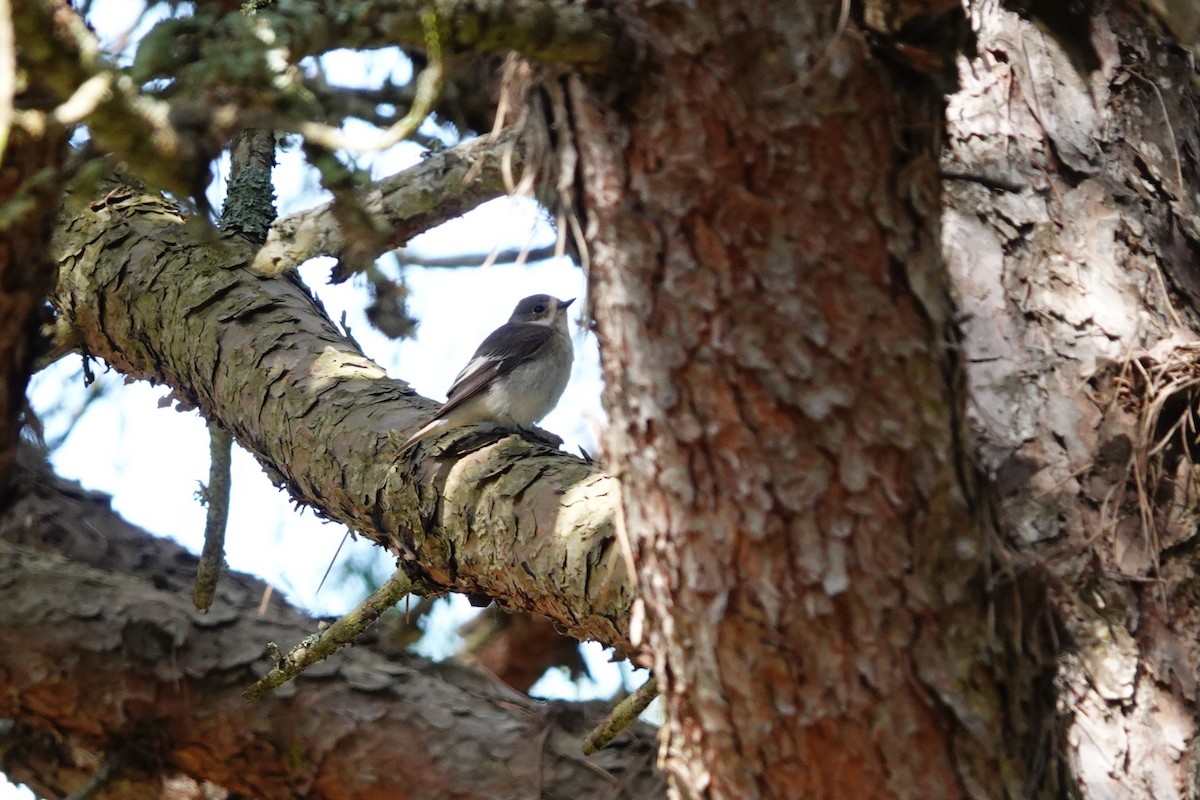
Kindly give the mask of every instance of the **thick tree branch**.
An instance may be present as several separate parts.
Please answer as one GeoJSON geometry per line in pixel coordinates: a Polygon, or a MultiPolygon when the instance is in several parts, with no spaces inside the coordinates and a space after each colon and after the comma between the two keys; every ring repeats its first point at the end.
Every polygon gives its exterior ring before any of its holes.
{"type": "Polygon", "coordinates": [[[36,466],[24,472],[14,510],[0,519],[0,715],[18,726],[0,748],[0,768],[47,796],[60,796],[84,783],[109,753],[122,753],[121,768],[103,797],[157,796],[163,777],[184,774],[253,798],[395,798],[420,785],[422,797],[509,798],[550,797],[605,797],[622,781],[634,798],[659,796],[659,779],[651,771],[652,738],[643,728],[624,748],[585,762],[578,754],[587,728],[603,715],[602,708],[530,701],[480,672],[403,655],[386,656],[367,647],[352,648],[310,670],[296,682],[251,706],[240,697],[245,684],[269,667],[264,641],[295,642],[316,628],[316,621],[277,601],[261,619],[254,611],[265,586],[243,574],[226,575],[211,613],[201,616],[188,607],[187,588],[195,572],[196,560],[171,542],[154,539],[115,516],[104,496],[86,492],[36,466]],[[65,767],[49,768],[47,748],[71,754],[65,767]]]}
{"type": "Polygon", "coordinates": [[[509,129],[494,138],[483,136],[439,153],[433,153],[419,164],[366,187],[361,194],[361,205],[388,234],[382,238],[374,236],[358,237],[341,229],[334,212],[333,202],[277,220],[271,227],[266,243],[254,257],[252,268],[264,275],[276,275],[299,266],[310,258],[325,255],[356,261],[374,258],[390,249],[402,246],[414,236],[506,193],[502,163],[507,158],[520,162],[524,151],[516,132],[509,129]],[[369,253],[362,248],[367,241],[371,246],[369,253]]]}
{"type": "Polygon", "coordinates": [[[171,384],[178,395],[230,431],[294,497],[389,548],[425,580],[445,589],[486,595],[505,605],[551,617],[573,635],[627,648],[632,588],[613,536],[618,484],[582,461],[511,436],[481,450],[478,431],[458,436],[459,457],[428,458],[418,466],[398,453],[398,440],[424,420],[432,406],[361,354],[331,323],[297,280],[262,278],[245,269],[254,249],[236,237],[208,242],[183,225],[166,202],[118,188],[88,209],[78,210],[56,241],[62,266],[56,305],[77,329],[88,350],[130,376],[171,384]]]}

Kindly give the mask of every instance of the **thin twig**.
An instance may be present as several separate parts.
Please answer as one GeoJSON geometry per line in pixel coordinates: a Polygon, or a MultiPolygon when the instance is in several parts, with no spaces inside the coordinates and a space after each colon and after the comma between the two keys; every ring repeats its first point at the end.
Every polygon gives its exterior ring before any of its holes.
{"type": "Polygon", "coordinates": [[[326,581],[341,551],[351,535],[349,528],[344,534],[319,583],[314,596],[318,594],[326,581]]]}
{"type": "Polygon", "coordinates": [[[446,71],[442,51],[437,15],[433,10],[427,9],[421,13],[428,62],[416,80],[416,89],[412,104],[406,114],[373,142],[365,143],[336,127],[311,121],[300,124],[296,130],[309,142],[331,150],[343,150],[355,153],[377,152],[388,148],[410,137],[431,113],[444,83],[446,71]]]}
{"type": "Polygon", "coordinates": [[[10,0],[0,0],[0,163],[2,163],[7,146],[8,139],[12,125],[17,76],[16,51],[10,0]]]}
{"type": "Polygon", "coordinates": [[[214,423],[210,423],[210,469],[208,485],[203,488],[203,494],[207,507],[204,544],[198,566],[192,601],[196,609],[206,613],[213,601],[217,583],[224,560],[224,547],[229,508],[232,437],[214,423]]]}
{"type": "Polygon", "coordinates": [[[618,704],[604,721],[585,738],[583,745],[584,754],[591,755],[606,747],[615,737],[631,725],[658,695],[657,679],[652,676],[649,680],[618,704]]]}
{"type": "Polygon", "coordinates": [[[427,257],[412,255],[402,250],[394,251],[397,259],[402,265],[435,268],[450,268],[469,267],[476,268],[489,261],[493,265],[519,265],[523,257],[525,262],[532,263],[550,259],[557,255],[555,245],[527,249],[523,247],[500,250],[489,254],[477,253],[435,257],[427,257]]]}
{"type": "Polygon", "coordinates": [[[279,656],[275,667],[265,676],[246,690],[243,695],[249,702],[254,702],[267,692],[285,683],[301,673],[307,667],[326,658],[351,641],[377,619],[383,612],[392,607],[406,595],[418,591],[419,585],[402,570],[397,570],[386,582],[351,611],[323,630],[306,638],[285,656],[279,656]]]}

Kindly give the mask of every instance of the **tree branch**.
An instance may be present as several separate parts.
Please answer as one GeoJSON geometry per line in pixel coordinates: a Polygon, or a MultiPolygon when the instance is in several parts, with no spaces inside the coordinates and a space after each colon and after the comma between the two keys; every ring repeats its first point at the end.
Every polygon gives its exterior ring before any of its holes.
{"type": "Polygon", "coordinates": [[[559,256],[558,247],[554,244],[534,248],[520,247],[494,251],[490,253],[463,253],[446,256],[419,256],[408,252],[398,253],[397,258],[403,265],[412,265],[430,268],[477,268],[484,265],[518,265],[524,263],[535,263],[559,256]]]}
{"type": "Polygon", "coordinates": [[[226,528],[230,498],[232,437],[212,422],[208,425],[210,440],[210,467],[209,482],[201,489],[206,508],[206,522],[204,534],[204,542],[193,592],[194,607],[203,612],[211,607],[218,581],[224,565],[226,528]]]}
{"type": "Polygon", "coordinates": [[[498,443],[472,428],[456,436],[454,448],[418,464],[398,453],[398,441],[425,421],[433,406],[365,357],[334,327],[299,281],[265,279],[246,270],[254,249],[236,236],[209,242],[181,223],[169,203],[120,188],[75,215],[55,241],[62,268],[56,305],[77,329],[88,350],[130,376],[171,384],[180,398],[221,422],[293,497],[350,526],[409,562],[408,567],[436,587],[495,598],[499,604],[548,616],[574,636],[628,649],[628,615],[634,591],[613,535],[618,500],[618,483],[580,460],[509,435],[498,443]]]}
{"type": "Polygon", "coordinates": [[[0,522],[0,717],[15,720],[18,741],[11,732],[0,745],[3,770],[45,796],[62,796],[84,784],[109,753],[123,754],[112,797],[158,796],[162,780],[180,774],[214,783],[237,795],[270,800],[310,795],[335,800],[400,797],[419,784],[428,796],[529,799],[544,776],[544,797],[609,797],[621,776],[633,798],[660,796],[659,778],[651,770],[653,736],[643,728],[627,748],[585,761],[577,756],[586,728],[602,715],[601,706],[531,701],[476,670],[375,651],[368,641],[308,670],[299,680],[250,706],[240,697],[243,686],[271,665],[261,643],[271,640],[295,641],[316,628],[316,621],[276,601],[261,618],[254,610],[265,585],[241,573],[225,575],[212,611],[203,616],[190,608],[186,590],[195,572],[196,560],[172,542],[152,538],[114,515],[104,497],[57,478],[42,464],[22,469],[19,498],[0,522]]]}
{"type": "Polygon", "coordinates": [[[297,267],[309,259],[324,255],[342,257],[350,244],[360,248],[364,240],[372,244],[371,253],[355,249],[354,259],[373,258],[390,249],[402,246],[412,237],[506,193],[501,162],[509,150],[518,161],[523,157],[523,148],[514,130],[507,129],[495,138],[482,136],[441,152],[431,154],[419,164],[364,188],[361,193],[361,207],[376,218],[378,228],[390,231],[386,237],[357,237],[342,230],[334,214],[333,202],[279,219],[271,226],[266,243],[254,257],[252,268],[263,275],[277,275],[297,267]]]}
{"type": "MultiPolygon", "coordinates": [[[[259,10],[253,17],[237,13],[214,18],[212,10],[188,18],[166,20],[155,27],[141,42],[131,78],[107,60],[83,19],[64,0],[34,0],[17,4],[13,16],[24,68],[42,77],[58,109],[27,111],[20,119],[35,132],[86,121],[97,147],[126,161],[132,173],[159,188],[194,198],[201,205],[210,162],[232,134],[244,126],[303,132],[324,116],[296,66],[300,59],[340,47],[366,48],[405,44],[420,48],[426,46],[421,19],[429,4],[411,0],[363,1],[335,4],[300,0],[259,10]],[[139,91],[139,84],[169,75],[171,82],[170,102],[139,91]]],[[[486,0],[443,0],[436,6],[438,39],[447,55],[514,50],[586,70],[612,63],[620,28],[611,12],[566,2],[497,3],[486,0]]]]}
{"type": "Polygon", "coordinates": [[[98,41],[81,16],[64,0],[31,0],[14,4],[13,19],[22,68],[39,77],[49,95],[62,105],[52,111],[27,110],[19,119],[34,138],[49,130],[62,132],[69,126],[85,119],[96,144],[126,161],[131,172],[159,187],[186,197],[199,192],[208,173],[208,163],[221,145],[215,136],[184,135],[176,126],[170,104],[139,92],[132,82],[103,56],[98,41]]]}
{"type": "MultiPolygon", "coordinates": [[[[146,36],[137,56],[137,76],[139,80],[216,71],[224,82],[232,76],[220,64],[275,58],[281,52],[292,65],[304,58],[340,48],[364,50],[399,45],[420,50],[426,46],[422,14],[431,8],[427,0],[294,0],[257,9],[252,21],[235,13],[215,19],[204,15],[161,23],[146,36]]],[[[432,5],[437,15],[441,45],[447,57],[515,51],[534,59],[568,65],[580,70],[601,71],[627,62],[628,43],[616,14],[603,6],[559,0],[440,0],[432,5]]]]}
{"type": "MultiPolygon", "coordinates": [[[[397,570],[383,586],[373,592],[346,615],[318,633],[307,637],[286,655],[275,658],[276,663],[269,673],[257,681],[245,691],[243,697],[252,702],[259,700],[263,695],[300,675],[305,669],[327,658],[358,637],[365,629],[374,624],[383,613],[394,606],[407,595],[420,589],[402,570],[397,570]]],[[[278,648],[272,643],[270,647],[278,648]]]]}

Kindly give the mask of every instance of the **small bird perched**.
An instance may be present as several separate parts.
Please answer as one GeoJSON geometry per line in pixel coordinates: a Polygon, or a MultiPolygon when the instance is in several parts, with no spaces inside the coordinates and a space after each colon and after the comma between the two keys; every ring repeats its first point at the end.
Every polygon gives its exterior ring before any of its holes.
{"type": "Polygon", "coordinates": [[[527,428],[550,412],[563,394],[571,372],[573,349],[567,328],[566,311],[575,298],[563,301],[549,295],[539,294],[522,299],[516,306],[509,320],[486,337],[449,389],[447,403],[401,446],[402,451],[439,431],[484,422],[493,422],[509,427],[527,428]]]}

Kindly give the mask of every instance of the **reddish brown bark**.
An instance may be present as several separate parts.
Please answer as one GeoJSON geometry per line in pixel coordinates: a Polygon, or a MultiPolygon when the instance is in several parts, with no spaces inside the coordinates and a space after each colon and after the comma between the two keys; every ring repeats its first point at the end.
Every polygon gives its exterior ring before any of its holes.
{"type": "Polygon", "coordinates": [[[468,651],[463,660],[483,668],[518,691],[528,691],[550,668],[565,667],[574,677],[586,672],[580,653],[578,641],[562,634],[551,621],[523,614],[511,614],[495,611],[475,619],[461,633],[467,640],[468,651]]]}
{"type": "Polygon", "coordinates": [[[1196,373],[1195,300],[1197,145],[1193,71],[1183,54],[1116,12],[1031,4],[1028,18],[995,4],[970,4],[968,23],[916,48],[888,26],[914,8],[869,3],[865,25],[838,37],[800,11],[753,3],[644,13],[648,77],[612,107],[594,87],[577,86],[574,113],[591,243],[615,468],[623,477],[650,643],[667,694],[666,759],[680,795],[702,797],[1112,796],[1133,786],[1152,796],[1190,796],[1196,674],[1194,606],[1192,444],[1155,445],[1176,421],[1175,437],[1191,436],[1198,404],[1184,380],[1196,373]],[[958,63],[962,91],[950,101],[952,148],[941,154],[940,82],[907,70],[958,63]],[[1178,393],[1160,416],[1146,417],[1154,385],[1178,393]],[[1165,305],[1163,273],[1171,278],[1173,311],[1165,305]]]}
{"type": "Polygon", "coordinates": [[[82,277],[69,303],[109,357],[133,373],[169,380],[238,432],[299,494],[417,556],[440,583],[544,610],[580,634],[638,638],[652,655],[668,700],[663,763],[680,795],[703,797],[1170,797],[1194,795],[1197,669],[1194,436],[1157,443],[1174,422],[1200,414],[1194,388],[1186,387],[1148,416],[1170,380],[1196,375],[1199,227],[1195,68],[1175,44],[1104,4],[969,3],[967,25],[954,19],[955,2],[856,3],[845,30],[834,30],[839,5],[751,2],[615,5],[642,46],[629,74],[547,81],[555,136],[589,243],[597,324],[603,341],[613,464],[623,483],[624,514],[577,525],[597,538],[538,540],[562,510],[588,507],[559,495],[599,479],[578,465],[475,454],[445,468],[418,500],[388,459],[387,429],[411,418],[338,387],[305,382],[329,369],[370,396],[398,387],[357,379],[370,371],[327,326],[287,328],[308,313],[298,292],[268,297],[235,285],[231,263],[188,263],[150,226],[114,235],[114,248],[136,241],[150,271],[115,260],[82,277]],[[642,596],[629,619],[626,586],[610,559],[611,590],[588,598],[586,560],[613,555],[609,524],[632,537],[642,596]],[[165,320],[147,275],[197,292],[165,320]],[[255,392],[264,405],[248,411],[234,392],[284,362],[255,392]],[[489,480],[500,501],[468,500],[489,480]],[[103,322],[88,316],[110,283],[103,322]],[[378,506],[380,486],[400,490],[378,506]],[[229,300],[226,317],[203,314],[229,300]]]}
{"type": "MultiPolygon", "coordinates": [[[[943,336],[945,301],[937,270],[935,137],[940,109],[930,94],[898,90],[855,33],[838,35],[818,10],[767,3],[703,4],[692,13],[646,12],[648,59],[625,114],[580,98],[576,109],[595,266],[594,291],[612,424],[608,440],[626,486],[625,499],[648,617],[648,639],[667,698],[667,766],[681,795],[703,797],[951,797],[972,780],[994,792],[1003,786],[998,762],[1016,766],[1001,749],[990,764],[973,757],[968,778],[955,755],[960,721],[945,707],[949,665],[963,677],[976,672],[987,634],[975,586],[983,545],[956,468],[954,400],[943,336]]],[[[998,707],[977,709],[984,726],[1001,724],[998,707]]]]}

